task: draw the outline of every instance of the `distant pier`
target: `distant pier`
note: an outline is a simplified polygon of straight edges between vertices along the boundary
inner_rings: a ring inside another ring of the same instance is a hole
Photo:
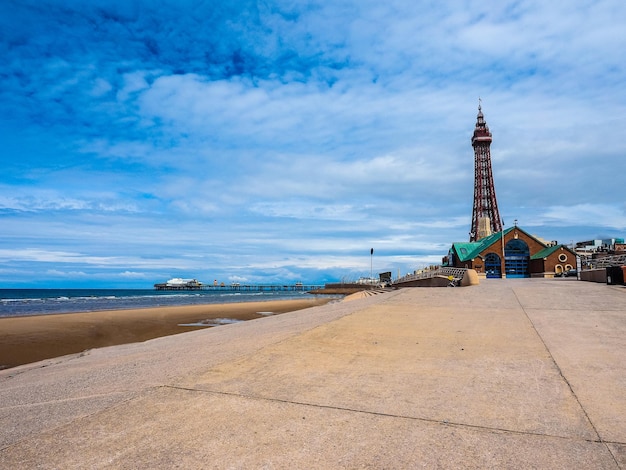
[[[162,284],[155,284],[154,287],[156,290],[175,291],[196,291],[200,290],[207,291],[228,291],[255,292],[300,291],[307,292],[323,288],[323,285],[305,285],[300,283],[292,284],[251,285],[232,284],[230,285],[170,285],[164,283]]]

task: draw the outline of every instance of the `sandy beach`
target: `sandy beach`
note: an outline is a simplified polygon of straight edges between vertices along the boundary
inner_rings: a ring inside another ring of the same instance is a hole
[[[211,326],[210,320],[224,319],[238,321],[245,321],[272,315],[289,312],[324,304],[334,299],[321,297],[311,297],[302,299],[272,301],[166,307],[126,310],[114,310],[77,313],[0,318],[0,369],[12,367],[101,347],[145,341],[154,338],[182,333]],[[206,322],[207,326],[198,325],[199,322]]]

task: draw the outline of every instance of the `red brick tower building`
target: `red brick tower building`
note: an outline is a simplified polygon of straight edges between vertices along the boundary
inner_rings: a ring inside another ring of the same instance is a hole
[[[492,135],[485,121],[479,100],[477,120],[471,143],[474,150],[475,160],[475,167],[474,196],[472,222],[470,233],[470,242],[477,241],[494,233],[502,231],[502,224],[497,204],[492,172],[490,149],[490,145],[492,141]]]

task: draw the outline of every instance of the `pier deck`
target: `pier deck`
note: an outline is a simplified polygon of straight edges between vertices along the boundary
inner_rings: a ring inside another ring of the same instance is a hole
[[[324,285],[309,285],[297,284],[289,285],[283,284],[261,285],[212,285],[190,286],[170,286],[163,284],[155,284],[155,290],[188,291],[198,290],[213,291],[233,291],[256,292],[289,291],[308,291],[320,289]]]

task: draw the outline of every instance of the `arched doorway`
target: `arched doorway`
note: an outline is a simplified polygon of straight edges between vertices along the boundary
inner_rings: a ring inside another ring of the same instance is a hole
[[[502,278],[501,267],[501,258],[495,253],[488,253],[485,257],[485,270],[487,278]]]
[[[508,241],[505,247],[505,267],[506,277],[517,278],[530,277],[529,268],[529,247],[523,240],[517,239]]]

